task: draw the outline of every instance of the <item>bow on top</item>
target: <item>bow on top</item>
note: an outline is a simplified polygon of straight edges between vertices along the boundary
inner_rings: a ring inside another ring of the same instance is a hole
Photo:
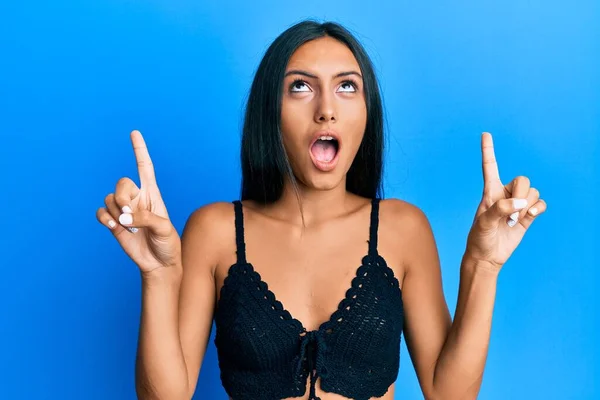
[[[305,335],[302,336],[300,347],[300,354],[296,370],[296,376],[302,376],[304,359],[307,358],[308,364],[308,369],[310,377],[310,387],[309,400],[322,400],[315,394],[315,385],[318,377],[326,377],[327,372],[324,363],[324,354],[327,348],[322,333],[319,331],[305,331]]]

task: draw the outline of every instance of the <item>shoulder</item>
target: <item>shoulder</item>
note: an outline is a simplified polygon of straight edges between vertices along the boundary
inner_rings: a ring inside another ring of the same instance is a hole
[[[220,256],[230,243],[235,243],[234,205],[230,202],[221,201],[206,204],[194,210],[189,216],[185,224],[181,238],[182,244],[182,251],[186,258],[191,257],[195,259],[200,257],[215,267]]]
[[[380,200],[380,226],[384,226],[388,229],[395,231],[402,230],[412,231],[416,229],[429,229],[430,227],[429,221],[423,210],[417,206],[404,200],[393,198]]]
[[[435,254],[436,250],[435,240],[430,222],[424,211],[417,206],[408,202],[398,199],[391,198],[380,201],[380,229],[382,240],[385,240],[389,248],[396,252],[399,259],[407,272],[411,265],[415,265],[418,261]]]
[[[227,226],[233,224],[234,208],[232,202],[221,201],[206,204],[194,210],[187,219],[184,231],[189,230],[205,229],[210,228],[212,234],[217,234],[221,231],[227,228]]]

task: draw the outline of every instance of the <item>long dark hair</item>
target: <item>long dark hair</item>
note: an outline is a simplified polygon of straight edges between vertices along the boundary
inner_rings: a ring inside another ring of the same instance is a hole
[[[382,177],[383,165],[383,110],[379,87],[372,63],[364,48],[348,30],[339,24],[332,22],[319,23],[311,20],[305,20],[289,28],[276,38],[267,50],[256,72],[247,102],[243,130],[241,153],[242,181],[242,200],[250,199],[262,204],[271,203],[279,199],[283,190],[286,175],[298,194],[298,185],[283,145],[280,129],[280,123],[284,75],[289,60],[296,49],[308,41],[327,36],[334,38],[347,46],[353,52],[362,72],[367,114],[365,133],[361,144],[346,177],[346,188],[349,192],[368,198],[383,197]]]

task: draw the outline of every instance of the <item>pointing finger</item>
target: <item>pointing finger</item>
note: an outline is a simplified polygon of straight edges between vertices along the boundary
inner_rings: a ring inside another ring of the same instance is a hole
[[[496,160],[492,136],[489,132],[483,132],[481,139],[482,163],[483,177],[485,186],[491,182],[500,181],[498,166]]]
[[[142,135],[138,130],[133,130],[130,135],[136,159],[140,181],[140,186],[145,187],[156,184],[155,175],[153,165],[144,139]]]

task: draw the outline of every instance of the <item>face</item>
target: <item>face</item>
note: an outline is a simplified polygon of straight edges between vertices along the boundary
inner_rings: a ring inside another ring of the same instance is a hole
[[[367,114],[360,67],[350,49],[340,42],[330,37],[324,37],[306,43],[297,49],[289,61],[284,79],[281,124],[283,143],[296,177],[305,187],[320,190],[328,190],[343,184],[345,189],[345,178],[361,143],[365,131]]]

